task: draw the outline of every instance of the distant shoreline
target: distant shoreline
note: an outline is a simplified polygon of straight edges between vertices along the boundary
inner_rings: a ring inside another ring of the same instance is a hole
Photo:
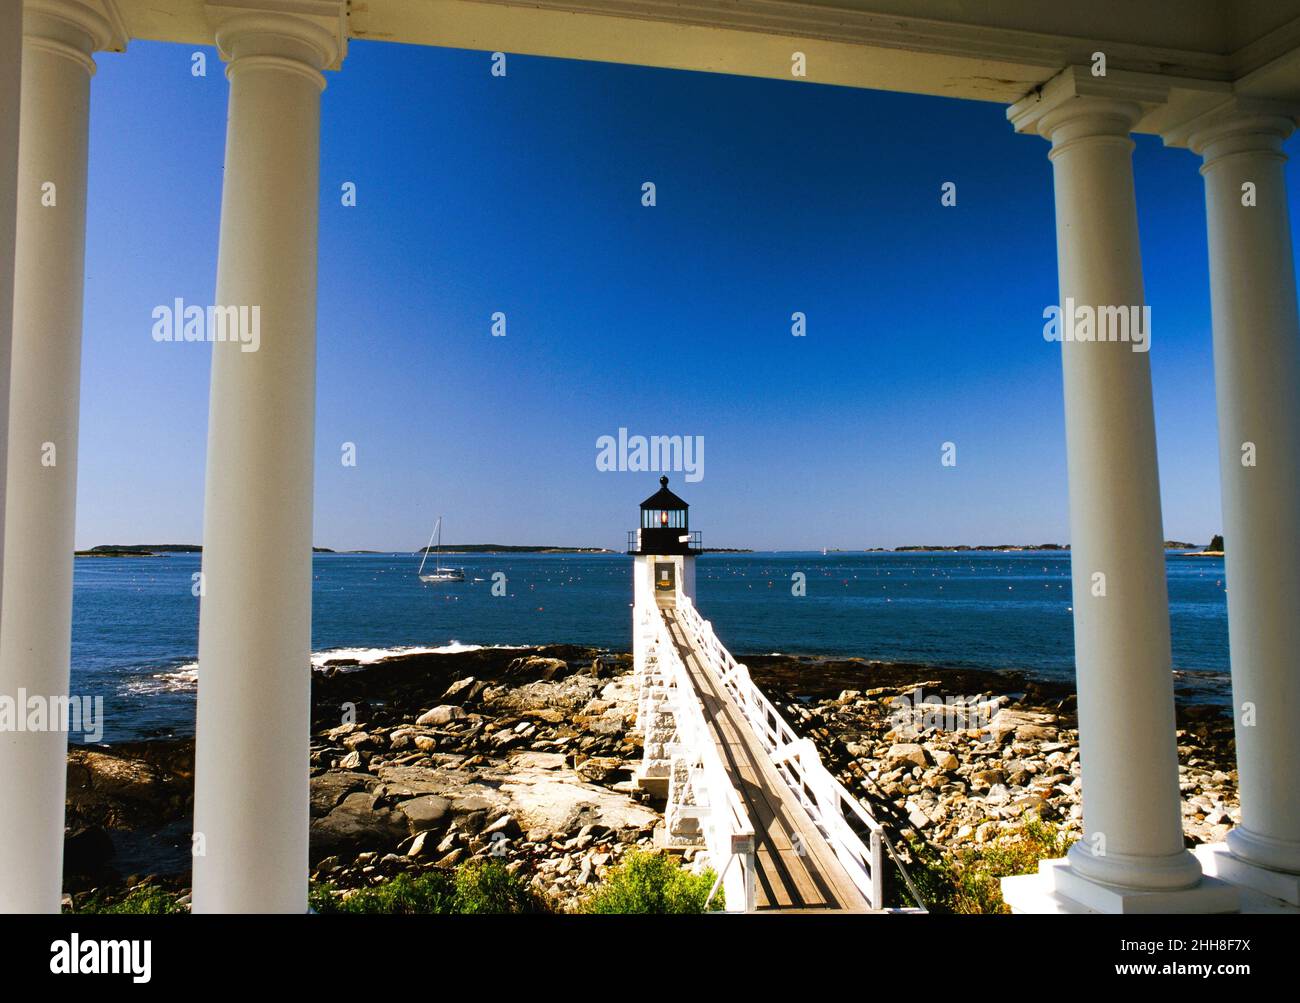
[[[536,545],[473,544],[469,545],[442,546],[440,552],[447,555],[468,554],[528,553],[547,554],[622,554],[622,551],[598,547],[575,547]],[[202,553],[201,545],[99,545],[89,549],[75,551],[73,556],[99,558],[156,557],[179,553]],[[422,547],[414,551],[338,550],[322,547],[312,547],[313,554],[364,555],[410,554],[435,553],[434,547]],[[753,553],[749,548],[705,548],[702,553]]]
[[[909,545],[890,548],[869,548],[866,552],[870,553],[937,552],[989,552],[1062,551],[1067,552],[1071,549],[1070,544],[1044,543],[1027,545],[1017,544],[981,545]],[[1184,556],[1223,556],[1221,551],[1200,549],[1202,545],[1178,541],[1164,541],[1165,551],[1195,551]],[[844,552],[837,550],[832,550],[827,552]]]
[[[824,556],[850,554],[927,553],[969,553],[1070,552],[1070,544],[1045,543],[1041,544],[955,545],[905,545],[892,548],[877,547],[861,549],[828,548],[823,551]],[[440,552],[447,555],[482,554],[621,554],[625,552],[608,548],[535,545],[472,544],[441,547]],[[169,544],[165,545],[100,545],[87,550],[75,551],[75,557],[108,558],[152,557],[203,552],[201,545]],[[1166,541],[1163,548],[1180,557],[1223,557],[1223,550],[1200,549],[1200,545],[1175,541]],[[435,553],[434,548],[422,547],[413,551],[338,550],[322,547],[312,547],[312,554],[370,555]],[[756,551],[751,548],[704,548],[701,553],[749,554],[756,553],[816,553],[816,551]]]

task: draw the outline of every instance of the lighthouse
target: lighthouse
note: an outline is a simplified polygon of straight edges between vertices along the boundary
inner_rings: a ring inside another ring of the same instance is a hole
[[[634,557],[634,606],[639,607],[648,606],[675,607],[680,596],[695,598],[695,557],[701,552],[699,532],[689,530],[688,504],[669,489],[667,476],[661,476],[659,490],[641,503],[639,528],[628,533],[628,553]]]
[[[695,557],[701,552],[700,534],[689,529],[687,503],[669,490],[667,476],[660,477],[660,489],[640,504],[639,528],[628,532],[628,554],[633,557],[633,661],[638,694],[638,729],[645,735],[643,763],[636,773],[639,787],[661,798],[668,795],[673,762],[673,745],[679,741],[673,705],[667,701],[668,679],[663,675],[664,664],[656,648],[658,640],[665,638],[662,611],[678,608],[680,600],[695,598]]]

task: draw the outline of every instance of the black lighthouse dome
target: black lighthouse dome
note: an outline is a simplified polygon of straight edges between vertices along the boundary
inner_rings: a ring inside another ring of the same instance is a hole
[[[639,528],[629,533],[629,553],[662,555],[699,553],[701,535],[689,531],[688,504],[668,488],[669,479],[666,475],[660,477],[660,489],[641,503]]]

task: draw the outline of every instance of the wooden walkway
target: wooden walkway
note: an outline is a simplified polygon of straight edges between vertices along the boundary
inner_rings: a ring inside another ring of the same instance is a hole
[[[743,799],[755,832],[756,900],[758,910],[828,910],[869,911],[867,901],[837,859],[771,761],[730,694],[706,670],[680,626],[674,608],[661,609],[673,641],[692,680],[731,781]]]

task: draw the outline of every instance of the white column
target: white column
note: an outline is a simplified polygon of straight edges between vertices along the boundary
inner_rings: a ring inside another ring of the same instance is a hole
[[[1293,876],[1269,889],[1300,905],[1300,900],[1300,788],[1300,584],[1300,343],[1294,265],[1281,144],[1294,130],[1290,118],[1239,111],[1215,117],[1192,134],[1188,145],[1202,156],[1206,193],[1232,681],[1242,822],[1226,838],[1234,858]]]
[[[28,0],[23,25],[17,216],[5,525],[3,606],[0,612],[0,694],[47,699],[68,694],[69,682],[80,365],[82,325],[90,78],[96,69],[90,53],[107,44],[112,33],[107,22],[88,7],[70,0]],[[0,912],[58,912],[61,897],[67,733],[61,730],[0,732]]]
[[[200,616],[193,897],[196,912],[306,912],[307,904],[312,521],[319,132],[321,69],[335,63],[342,51],[339,37],[315,20],[270,12],[242,13],[219,21],[216,40],[229,65],[230,95],[216,295],[217,304],[260,310],[260,341],[214,343],[205,494],[203,574],[205,590]]]
[[[8,421],[13,309],[13,290],[16,213],[22,40],[22,3],[15,2],[0,5],[0,608],[2,608],[5,490],[7,475]]]
[[[1175,889],[1196,885],[1201,870],[1183,845],[1177,767],[1167,591],[1149,357],[1128,342],[1062,342],[1070,507],[1074,624],[1085,834],[1068,855],[1072,868],[1084,877],[1132,889]],[[1139,108],[1099,98],[1080,98],[1047,115],[1039,131],[1052,141],[1060,298],[1091,307],[1143,305],[1144,295],[1129,136]]]
[[[1096,911],[1193,910],[1234,909],[1232,891],[1216,882],[1209,896],[1202,895],[1200,865],[1184,847],[1181,822],[1168,604],[1149,356],[1130,341],[1063,340],[1062,347],[1070,510],[1074,634],[1085,833],[1063,860],[1043,868],[1042,875],[1056,896]],[[1036,132],[1050,141],[1054,179],[1060,307],[1142,307],[1144,295],[1129,132],[1142,113],[1137,102],[1066,93],[1045,109],[1027,99]]]

